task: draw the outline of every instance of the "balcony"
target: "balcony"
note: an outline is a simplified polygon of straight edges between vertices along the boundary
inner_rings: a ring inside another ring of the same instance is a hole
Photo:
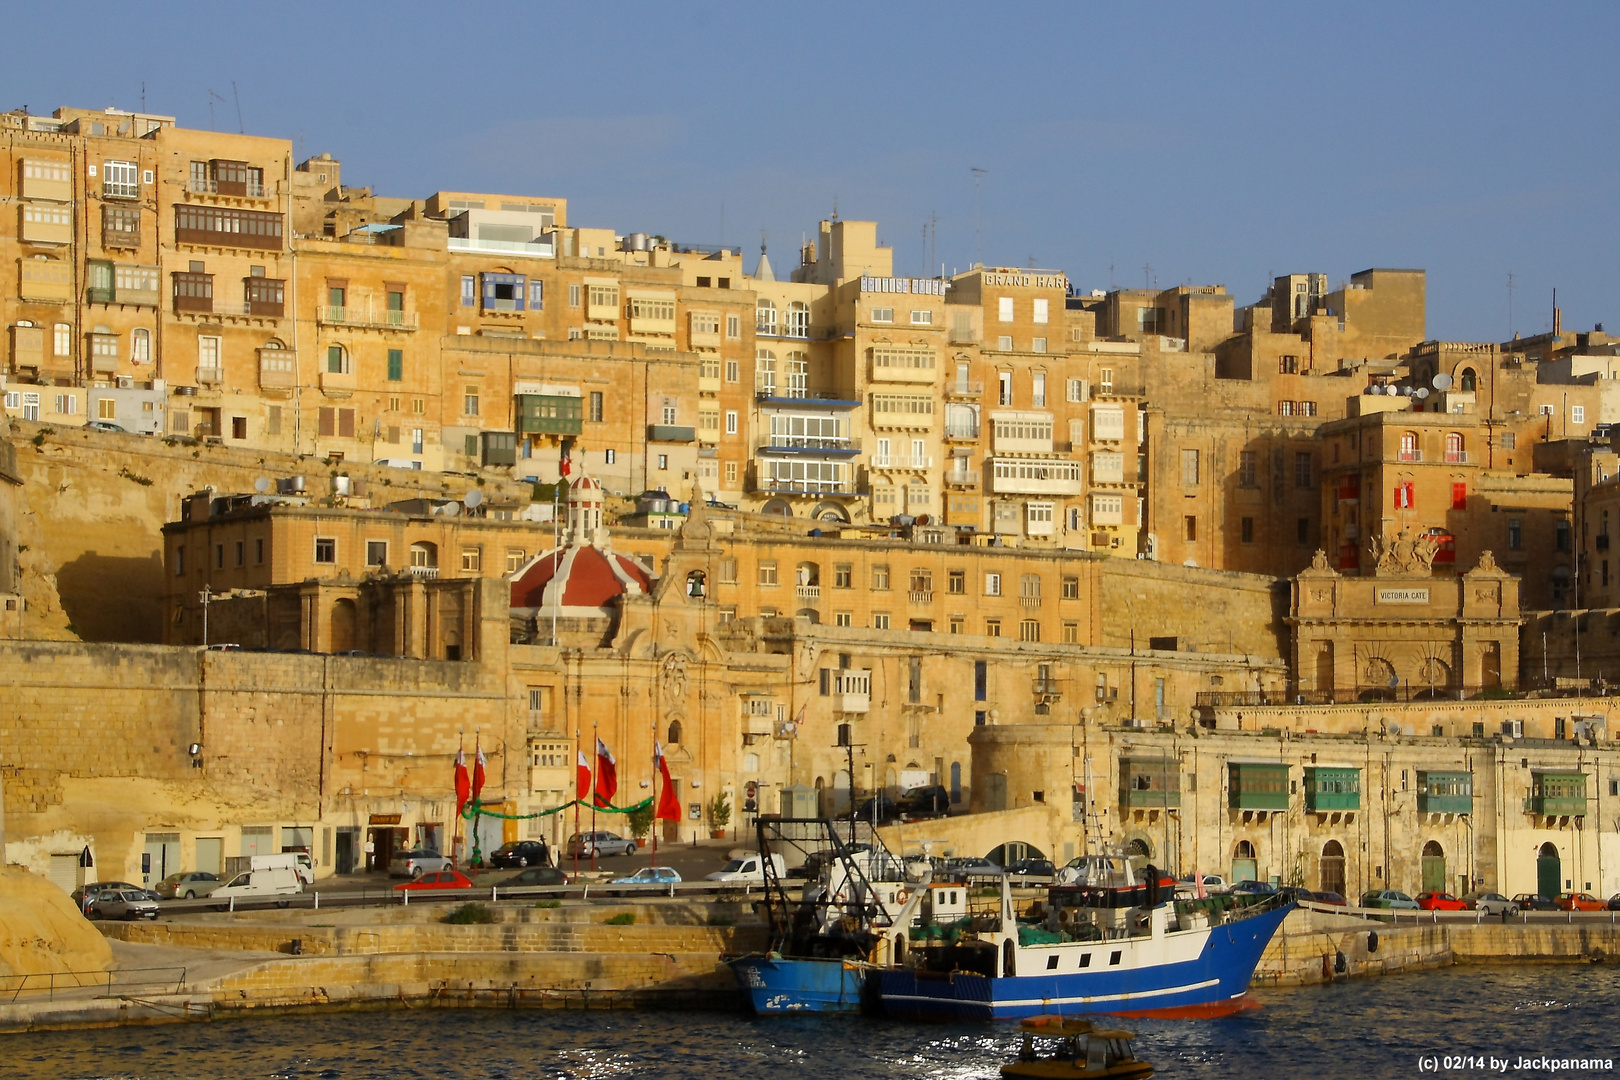
[[[1470,463],[1469,455],[1468,451],[1450,450],[1445,451],[1445,462],[1448,464],[1466,464]]]
[[[997,494],[1076,495],[1083,492],[1083,466],[1080,462],[1061,459],[996,458],[991,461],[991,490]]]
[[[405,568],[409,574],[413,577],[431,580],[437,578],[439,574],[439,568],[436,566],[428,566],[412,565]]]
[[[582,433],[583,416],[582,401],[577,396],[527,395],[516,395],[518,419],[518,434],[523,435],[537,434],[548,435],[578,435]]]
[[[796,594],[798,599],[814,601],[819,600],[821,592],[819,585],[807,584],[796,585]]]
[[[925,455],[920,456],[912,455],[879,455],[872,456],[871,463],[872,467],[880,469],[899,470],[926,470],[933,467],[933,456]]]
[[[698,383],[698,389],[700,394],[704,393],[717,395],[722,390],[722,382],[719,376],[699,376]]]
[[[914,589],[909,591],[909,599],[910,603],[918,605],[932,605],[934,594],[932,589]]]
[[[194,178],[187,181],[186,192],[191,195],[222,195],[232,197],[242,197],[263,199],[269,197],[268,190],[262,182],[249,180],[227,181]]]
[[[832,390],[813,390],[800,386],[785,386],[780,394],[774,384],[756,388],[756,400],[762,404],[809,404],[835,406],[853,409],[862,403],[848,394]]]
[[[1039,595],[1020,595],[1019,600],[1020,606],[1027,609],[1032,609],[1041,607],[1043,598]]]
[[[1037,697],[1052,699],[1061,698],[1063,691],[1063,680],[1058,678],[1038,676],[1032,679],[1032,694]]]
[[[870,695],[871,673],[869,669],[848,669],[835,672],[832,679],[832,688],[835,710],[845,713],[867,713],[870,708]]]
[[[1350,768],[1328,768],[1306,767],[1304,789],[1306,811],[1310,812],[1351,811],[1360,809],[1359,769]]]
[[[1423,461],[1423,455],[1421,449],[1402,449],[1398,451],[1397,460],[1401,462],[1419,463]]]
[[[649,442],[668,443],[690,443],[696,441],[696,429],[690,426],[656,424],[647,426],[647,438]]]
[[[1584,796],[1566,796],[1532,795],[1525,798],[1523,805],[1525,813],[1546,816],[1584,816],[1586,812],[1586,800]]]
[[[944,430],[944,435],[947,440],[970,441],[977,441],[980,435],[980,426],[976,424],[951,424],[947,423]]]
[[[140,195],[140,186],[138,182],[117,181],[108,179],[103,181],[102,188],[102,197],[120,199],[138,199]]]
[[[417,313],[390,309],[377,310],[342,306],[323,305],[318,308],[317,319],[320,324],[353,328],[406,331],[417,330]]]
[[[290,350],[276,349],[260,349],[258,353],[259,357],[259,385],[264,389],[291,389],[296,383],[296,353]]]
[[[945,472],[943,480],[946,487],[969,488],[977,488],[981,482],[982,474],[980,470],[964,470],[958,469]]]
[[[766,454],[859,454],[861,447],[861,441],[842,437],[771,434],[760,439],[756,446],[758,452]]]
[[[982,398],[984,391],[984,383],[980,381],[971,381],[956,380],[945,383],[943,392],[947,398],[968,398],[977,399]]]
[[[1426,772],[1420,770],[1418,774],[1418,787],[1417,808],[1419,813],[1472,814],[1472,775],[1467,772]]]
[[[196,370],[196,382],[201,385],[218,385],[224,383],[224,373],[222,368],[217,366],[199,366]]]
[[[1180,792],[1128,787],[1121,791],[1121,806],[1127,809],[1174,809],[1180,807]]]
[[[759,494],[825,496],[856,497],[862,494],[854,478],[831,480],[816,480],[788,478],[758,477],[752,483],[749,490]]]
[[[541,238],[528,242],[459,237],[449,237],[447,242],[449,251],[480,252],[517,255],[536,258],[555,258],[555,247],[550,233]],[[613,314],[609,318],[616,318],[616,306]]]
[[[1289,766],[1284,764],[1228,762],[1228,807],[1239,810],[1286,811],[1289,807]]]
[[[324,369],[320,374],[320,387],[323,392],[330,394],[348,395],[353,393],[357,386],[357,380],[354,372],[334,372]]]

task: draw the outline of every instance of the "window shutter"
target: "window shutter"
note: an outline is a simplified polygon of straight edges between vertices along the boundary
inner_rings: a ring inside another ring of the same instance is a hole
[[[483,277],[483,306],[487,309],[494,309],[496,298],[495,291],[497,282],[496,275],[485,273]]]
[[[403,381],[403,351],[398,349],[389,349],[387,355],[387,380],[392,381]]]
[[[325,437],[333,436],[335,429],[335,409],[330,407],[320,407],[318,413],[318,435]]]
[[[338,414],[338,437],[349,438],[354,437],[355,423],[355,410],[346,408],[337,410]]]

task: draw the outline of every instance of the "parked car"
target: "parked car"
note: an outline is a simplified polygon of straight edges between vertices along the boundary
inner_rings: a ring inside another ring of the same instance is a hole
[[[1387,890],[1373,890],[1362,894],[1359,907],[1403,910],[1418,910],[1419,906],[1416,900],[1401,891],[1391,889]]]
[[[404,876],[416,878],[428,872],[453,870],[453,860],[439,852],[425,849],[412,849],[393,862],[390,876]]]
[[[1512,901],[1522,912],[1547,911],[1556,911],[1561,910],[1553,899],[1537,894],[1521,893],[1514,896]]]
[[[760,885],[765,885],[765,863],[760,855],[754,854],[732,859],[720,870],[705,876],[705,880],[726,883]],[[769,856],[775,875],[779,878],[785,877],[786,870],[783,856],[776,854]]]
[[[1005,872],[1001,866],[985,858],[979,857],[962,857],[949,859],[946,865],[946,874],[950,879],[957,880],[973,877],[999,877]]]
[[[1203,874],[1202,879],[1205,894],[1210,895],[1230,892],[1230,888],[1222,876],[1213,874]],[[1181,878],[1175,886],[1175,892],[1177,896],[1186,897],[1193,897],[1197,895],[1197,881],[1194,875],[1189,874]]]
[[[548,865],[531,867],[501,883],[501,887],[517,887],[563,885],[568,883],[568,877],[562,870]]]
[[[122,881],[107,881],[87,884],[76,889],[70,894],[71,898],[82,911],[91,898],[98,892],[110,890],[133,890],[145,894],[147,898],[155,901],[159,899],[158,894],[146,889],[142,886]]]
[[[163,899],[192,899],[206,896],[219,887],[223,882],[219,875],[206,872],[175,873],[163,879],[153,890]]]
[[[249,898],[270,897],[288,897],[300,892],[303,884],[295,869],[283,866],[266,869],[257,869],[239,874],[228,882],[215,888],[209,897],[216,901],[233,897]],[[291,900],[280,899],[277,906],[287,907]]]
[[[627,856],[635,854],[638,849],[636,842],[611,831],[596,831],[582,834],[577,833],[570,837],[567,847],[567,852],[570,857],[588,858],[586,857],[622,854]]]
[[[1421,910],[1438,911],[1458,911],[1469,910],[1466,902],[1446,892],[1437,892],[1432,891],[1422,893],[1416,898],[1418,906]]]
[[[549,849],[543,841],[533,840],[526,840],[503,844],[488,856],[488,864],[493,867],[505,868],[510,867],[522,868],[532,865],[547,865],[551,862]]]
[[[466,889],[475,887],[471,879],[458,871],[450,870],[426,872],[408,882],[400,883],[394,887],[396,891],[421,891]]]
[[[1468,910],[1476,910],[1492,916],[1519,914],[1519,907],[1513,901],[1498,893],[1486,891],[1477,891],[1466,894],[1461,898]]]
[[[132,889],[109,889],[96,892],[86,907],[86,915],[92,919],[115,918],[133,921],[140,918],[155,919],[160,911],[157,901],[150,899],[145,890]]]
[[[901,810],[897,803],[885,796],[875,796],[864,801],[856,808],[852,816],[855,821],[886,823],[897,821],[901,818]]]
[[[1008,876],[1015,877],[1023,881],[1034,879],[1050,882],[1055,878],[1056,869],[1052,861],[1042,858],[1027,858],[1016,861],[1006,868],[1005,872]]]
[[[1605,902],[1586,892],[1567,892],[1559,895],[1554,902],[1560,910],[1569,911],[1601,911],[1606,910]]]
[[[90,430],[102,432],[124,433],[128,433],[127,429],[115,423],[102,420],[92,420],[86,425]]]
[[[940,785],[926,785],[908,789],[902,793],[897,803],[899,813],[906,817],[938,817],[948,815],[951,803],[950,795],[946,788]]]
[[[614,879],[612,884],[625,884],[638,885],[679,883],[682,879],[680,874],[671,867],[645,867],[630,876]]]
[[[1620,911],[1620,893],[1617,893],[1610,897],[1606,904],[1607,910],[1614,911]]]
[[[1246,880],[1235,883],[1231,888],[1231,893],[1235,895],[1276,895],[1279,891],[1278,887],[1268,882],[1252,880]]]
[[[1335,891],[1327,890],[1319,890],[1310,893],[1307,898],[1316,903],[1333,906],[1347,906],[1347,899],[1341,894]]]

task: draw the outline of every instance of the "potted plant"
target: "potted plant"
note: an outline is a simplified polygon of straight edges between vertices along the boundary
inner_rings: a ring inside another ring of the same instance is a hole
[[[639,847],[645,847],[655,812],[651,802],[632,810],[626,815],[632,835]]]
[[[731,807],[728,794],[720,791],[708,805],[707,812],[710,828],[711,839],[724,839],[731,816]]]

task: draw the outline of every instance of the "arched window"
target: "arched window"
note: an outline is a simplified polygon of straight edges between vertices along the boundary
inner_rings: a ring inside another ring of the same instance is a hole
[[[1462,434],[1453,432],[1445,434],[1445,441],[1446,463],[1467,463],[1467,457],[1464,447],[1464,438]]]
[[[1151,858],[1152,854],[1149,843],[1141,838],[1133,838],[1126,846],[1126,857]]]
[[[788,337],[801,338],[808,338],[810,312],[807,305],[802,302],[796,301],[791,303],[788,310],[785,332]]]
[[[1461,372],[1460,379],[1460,391],[1470,393],[1475,392],[1477,384],[1477,375],[1473,368],[1466,368]]]
[[[1421,461],[1421,454],[1418,434],[1413,431],[1402,432],[1400,443],[1399,460],[1406,462],[1412,462]]]
[[[431,569],[436,569],[438,565],[436,545],[432,542],[420,541],[412,544],[410,548],[410,567],[413,573]]]
[[[326,372],[332,374],[351,374],[351,361],[349,352],[343,346],[334,344],[327,347]]]
[[[1255,850],[1251,842],[1246,840],[1240,840],[1236,845],[1234,851],[1234,857],[1238,859],[1255,859],[1256,855]]]
[[[757,301],[756,310],[756,333],[773,335],[777,334],[777,310],[775,304],[770,300],[762,298]]]
[[[55,323],[53,330],[53,352],[55,356],[63,357],[72,356],[72,326],[67,323]]]
[[[776,389],[777,361],[773,353],[765,349],[758,349],[756,357],[756,393],[765,396],[775,396]]]
[[[666,740],[669,746],[675,746],[680,745],[682,737],[682,726],[679,720],[674,720],[669,723],[666,735]]]
[[[131,333],[131,362],[135,364],[145,364],[151,362],[151,331],[144,328],[136,328]]]

